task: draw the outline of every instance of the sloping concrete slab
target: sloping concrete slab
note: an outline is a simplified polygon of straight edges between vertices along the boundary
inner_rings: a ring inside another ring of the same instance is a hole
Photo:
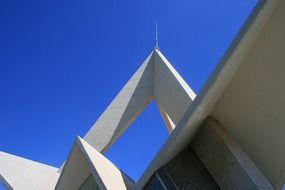
[[[99,189],[113,189],[124,190],[131,189],[134,184],[132,180],[126,175],[122,172],[111,162],[95,149],[85,141],[79,137],[77,137],[67,160],[65,164],[55,189],[58,190],[76,190],[80,188],[91,175],[96,182]]]
[[[0,151],[0,179],[5,187],[6,189],[23,190],[39,189],[44,190],[53,190],[59,175],[57,172],[58,168],[56,168],[43,164],[30,160],[13,155]]]

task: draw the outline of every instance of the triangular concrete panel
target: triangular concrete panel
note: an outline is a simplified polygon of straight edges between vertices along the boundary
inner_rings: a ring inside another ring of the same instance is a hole
[[[53,189],[59,176],[57,172],[58,169],[50,166],[33,161],[3,152],[0,152],[0,179],[7,190],[22,190],[35,189],[48,190]]]
[[[72,149],[65,164],[60,177],[54,190],[71,190],[86,189],[83,186],[89,185],[89,189],[118,189],[122,190],[133,189],[134,183],[129,177],[119,170],[116,166],[90,145],[85,141],[78,136],[74,144]]]
[[[119,137],[129,126],[132,122],[145,108],[151,100],[154,100],[157,104],[170,134],[172,132],[196,96],[196,95],[174,68],[158,49],[154,49],[151,53],[131,78],[103,113],[88,132],[84,138],[87,142],[100,152],[105,152]]]

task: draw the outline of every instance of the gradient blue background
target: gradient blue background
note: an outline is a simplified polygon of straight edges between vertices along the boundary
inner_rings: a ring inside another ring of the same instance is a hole
[[[112,0],[99,1],[95,0],[76,1],[52,0],[28,0],[24,1],[0,0],[0,150],[54,166],[59,167],[67,157],[76,135],[83,136],[152,50],[154,46],[155,22],[159,22],[159,41],[160,49],[196,93],[200,90],[215,66],[255,5],[257,0],[205,0],[201,1],[191,0],[145,0],[141,1],[127,0],[118,1]],[[167,133],[159,113],[153,102],[119,140],[106,154],[116,165],[137,181],[143,171],[167,137]]]

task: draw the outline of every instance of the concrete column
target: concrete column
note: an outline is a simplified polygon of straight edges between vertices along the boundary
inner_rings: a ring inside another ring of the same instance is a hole
[[[246,154],[238,144],[227,133],[224,129],[222,125],[212,118],[207,118],[202,125],[195,138],[191,145],[197,155],[221,188],[221,189],[226,190],[253,190],[257,189],[261,190],[273,190],[273,187]]]

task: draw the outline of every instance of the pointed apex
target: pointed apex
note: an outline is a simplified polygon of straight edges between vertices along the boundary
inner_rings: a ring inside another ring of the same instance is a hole
[[[159,49],[158,42],[158,23],[156,23],[155,27],[156,25],[155,36],[155,49]]]

